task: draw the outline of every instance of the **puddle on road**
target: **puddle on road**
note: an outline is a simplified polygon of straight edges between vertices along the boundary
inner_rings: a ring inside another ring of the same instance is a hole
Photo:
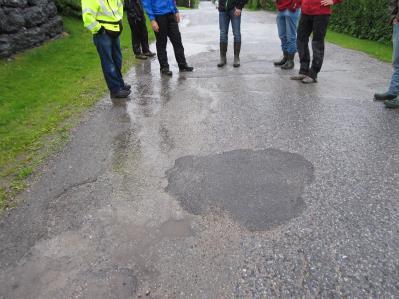
[[[219,208],[228,212],[237,221],[241,223],[248,229],[252,231],[266,230],[275,226],[280,225],[297,216],[305,209],[305,203],[301,197],[306,185],[313,181],[313,165],[301,155],[273,149],[267,149],[258,151],[248,150],[236,150],[220,154],[205,156],[187,156],[177,159],[173,168],[167,171],[168,183],[166,191],[177,199],[184,209],[196,215],[205,214],[213,207]]]
[[[191,224],[189,220],[185,219],[181,220],[177,220],[171,219],[162,224],[160,228],[160,235],[161,237],[165,237],[170,239],[183,238],[189,237],[193,235],[193,232],[191,228]]]

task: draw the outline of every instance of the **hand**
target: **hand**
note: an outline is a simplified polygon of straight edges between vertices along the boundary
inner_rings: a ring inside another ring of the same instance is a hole
[[[176,20],[177,21],[175,22],[180,23],[181,17],[180,19],[180,14],[178,13],[175,14]]]
[[[334,1],[332,0],[322,0],[321,3],[322,6],[330,6],[334,4]]]
[[[235,8],[235,10],[234,15],[238,17],[241,15],[241,9],[239,9]]]
[[[154,32],[159,32],[159,27],[157,21],[153,20],[151,22],[151,26]]]

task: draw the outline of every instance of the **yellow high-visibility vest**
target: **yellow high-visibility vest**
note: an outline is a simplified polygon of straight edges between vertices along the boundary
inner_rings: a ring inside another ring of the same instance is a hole
[[[98,32],[103,26],[107,30],[119,32],[121,29],[119,23],[122,19],[123,15],[123,4],[122,0],[81,0],[82,8],[82,15],[84,26],[94,34]]]

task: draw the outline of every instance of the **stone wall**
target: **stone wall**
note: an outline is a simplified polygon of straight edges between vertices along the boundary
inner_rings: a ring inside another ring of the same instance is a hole
[[[63,29],[63,25],[62,18],[57,15],[57,8],[52,0],[0,0],[0,57],[7,57],[14,53],[40,45],[46,40],[56,37],[62,33]]]

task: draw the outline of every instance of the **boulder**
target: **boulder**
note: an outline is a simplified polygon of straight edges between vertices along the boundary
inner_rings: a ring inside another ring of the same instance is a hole
[[[26,1],[28,0],[1,0],[1,6],[7,7],[20,8],[26,7],[28,2]]]
[[[11,55],[13,50],[11,45],[9,36],[5,34],[1,35],[0,36],[0,57],[7,57]]]
[[[57,8],[54,2],[49,2],[45,8],[45,12],[48,18],[52,18],[56,16],[57,14]]]
[[[0,33],[15,33],[17,32],[24,26],[25,22],[24,18],[20,9],[9,8],[5,8],[1,10],[0,15],[1,19],[0,24]]]
[[[13,35],[12,38],[13,51],[16,52],[22,51],[32,47],[40,45],[46,38],[45,30],[41,27],[33,27],[35,28],[26,29],[22,30],[16,34]]]
[[[25,27],[30,28],[44,23],[47,19],[45,13],[40,7],[36,6],[34,6],[23,10],[23,14],[25,21]]]

